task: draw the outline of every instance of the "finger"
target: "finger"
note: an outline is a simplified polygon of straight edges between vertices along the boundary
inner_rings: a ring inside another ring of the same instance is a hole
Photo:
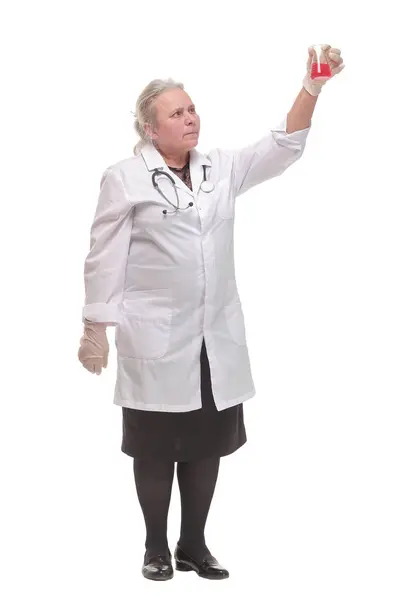
[[[105,352],[103,360],[103,368],[107,368],[108,364],[108,352]]]
[[[335,63],[336,65],[340,65],[343,61],[343,60],[340,56],[335,54],[336,55],[329,55],[329,59],[330,61]]]
[[[331,46],[328,44],[322,44],[321,46],[322,50],[326,51],[330,50]]]
[[[332,69],[331,70],[332,75],[336,75],[342,71],[345,67],[345,64],[342,63],[341,65]]]
[[[329,53],[333,53],[341,55],[341,50],[337,48],[330,48]]]
[[[100,364],[98,363],[97,362],[94,366],[95,370],[93,371],[97,374],[95,375],[100,375],[101,373],[102,368]]]
[[[330,52],[328,55],[330,60],[336,64],[339,65],[343,62],[343,58],[339,55],[335,53]]]
[[[100,373],[101,371],[101,359],[95,358],[88,358],[82,362],[83,366],[90,372],[93,374],[97,372],[100,367]]]

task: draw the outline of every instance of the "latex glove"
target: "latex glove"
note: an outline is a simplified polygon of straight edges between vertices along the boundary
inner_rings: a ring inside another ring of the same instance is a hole
[[[341,72],[344,68],[343,59],[341,56],[341,50],[336,48],[332,48],[329,44],[321,45],[326,54],[331,71],[332,77],[325,81],[317,81],[311,79],[311,73],[312,55],[313,51],[311,45],[308,49],[307,72],[303,80],[303,86],[311,95],[316,96],[321,92],[323,86],[334,76]]]
[[[109,345],[106,332],[107,323],[98,323],[85,320],[84,323],[84,332],[80,340],[80,347],[78,353],[78,357],[83,366],[92,373],[101,374],[102,368],[106,368],[108,364]]]

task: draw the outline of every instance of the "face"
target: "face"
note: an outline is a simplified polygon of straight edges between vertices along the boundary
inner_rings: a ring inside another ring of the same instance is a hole
[[[171,151],[184,151],[189,150],[197,145],[199,137],[200,127],[200,118],[197,114],[191,99],[185,91],[178,88],[166,91],[156,98],[153,105],[156,116],[156,124],[153,129],[145,124],[146,131],[150,136],[161,148],[165,148]]]

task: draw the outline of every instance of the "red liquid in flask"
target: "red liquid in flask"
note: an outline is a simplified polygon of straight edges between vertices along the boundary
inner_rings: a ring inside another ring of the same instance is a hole
[[[320,77],[326,78],[330,78],[332,75],[331,70],[328,63],[323,63],[313,62],[311,68],[311,79],[314,79]]]

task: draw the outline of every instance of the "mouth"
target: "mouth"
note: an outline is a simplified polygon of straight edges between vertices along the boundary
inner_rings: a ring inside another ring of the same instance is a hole
[[[198,132],[191,132],[186,134],[184,135],[198,135]]]

